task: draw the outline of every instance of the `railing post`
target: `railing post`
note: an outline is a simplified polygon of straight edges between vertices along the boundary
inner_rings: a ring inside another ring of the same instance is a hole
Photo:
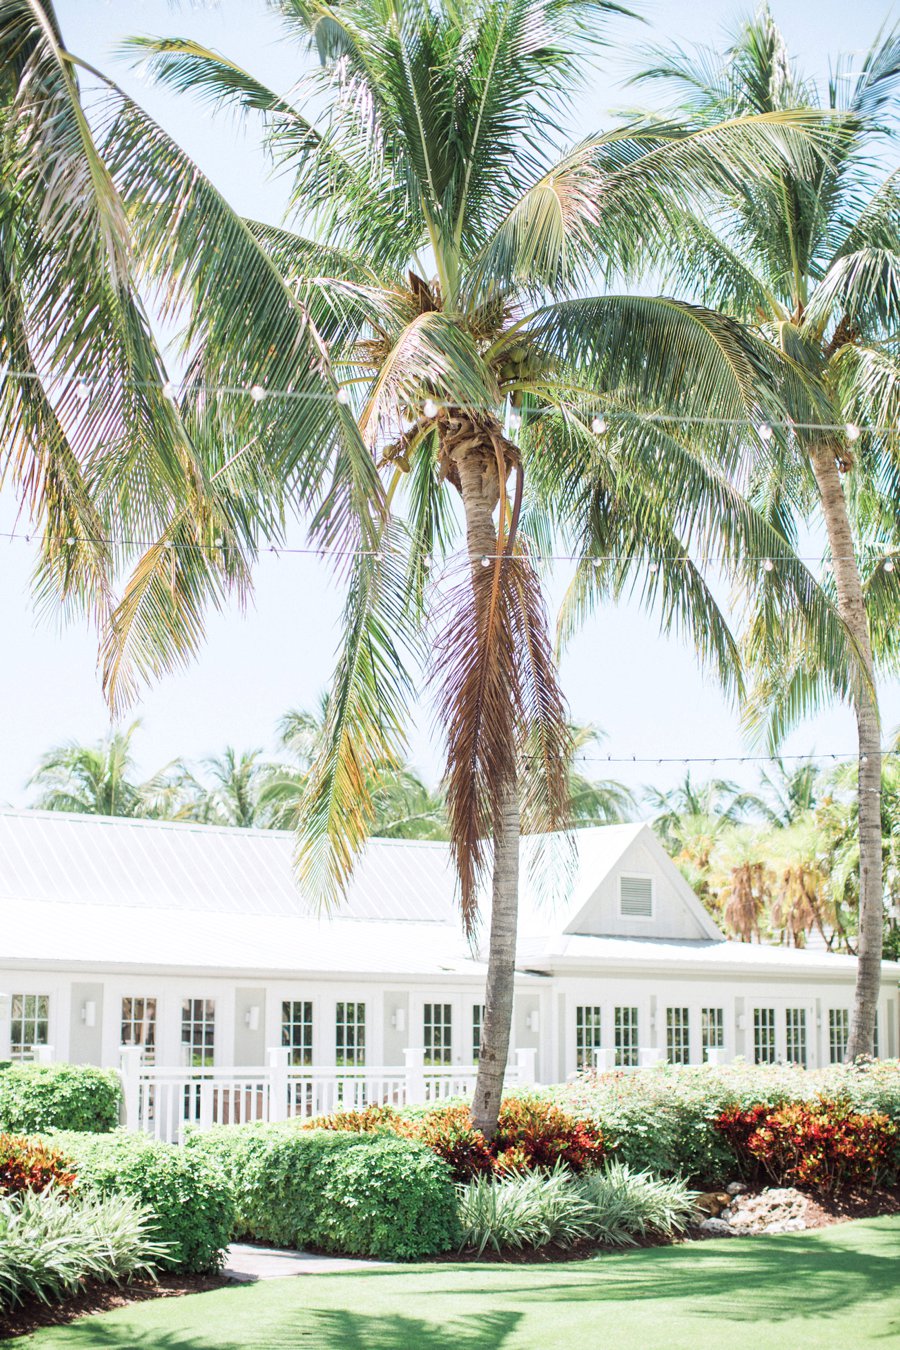
[[[517,1048],[515,1052],[516,1064],[516,1080],[517,1086],[534,1086],[536,1082],[536,1050],[533,1046],[526,1048]]]
[[[288,1065],[289,1047],[272,1047],[266,1051],[269,1082],[268,1119],[271,1123],[288,1119]]]
[[[35,1045],[33,1048],[33,1062],[41,1064],[49,1064],[54,1062],[54,1047],[50,1045]]]
[[[651,1068],[663,1062],[665,1058],[664,1051],[657,1048],[641,1048],[639,1051],[639,1068]]]
[[[403,1052],[405,1064],[405,1099],[404,1104],[420,1104],[426,1100],[424,1068],[424,1048],[405,1048]]]
[[[140,1073],[142,1058],[142,1047],[138,1045],[121,1045],[120,1050],[120,1069],[123,1091],[123,1098],[121,1110],[122,1123],[127,1130],[137,1131],[141,1128],[140,1113]]]
[[[613,1050],[609,1048],[595,1048],[593,1052],[594,1064],[595,1070],[599,1072],[606,1072],[614,1069],[614,1062],[615,1054]]]

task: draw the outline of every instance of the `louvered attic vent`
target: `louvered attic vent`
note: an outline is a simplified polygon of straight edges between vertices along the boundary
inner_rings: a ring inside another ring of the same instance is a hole
[[[620,876],[619,881],[620,915],[624,918],[653,918],[653,902],[652,881],[650,877]]]

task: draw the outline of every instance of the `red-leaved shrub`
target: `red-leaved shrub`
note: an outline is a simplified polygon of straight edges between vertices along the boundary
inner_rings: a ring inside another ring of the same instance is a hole
[[[553,1166],[560,1159],[575,1173],[599,1165],[607,1151],[600,1130],[592,1123],[576,1119],[556,1104],[543,1098],[506,1098],[501,1105],[497,1132],[491,1142],[473,1126],[469,1107],[461,1103],[435,1107],[417,1116],[404,1115],[389,1106],[372,1106],[362,1111],[344,1111],[305,1122],[303,1127],[359,1132],[388,1131],[422,1142],[447,1161],[456,1180],[467,1180],[479,1174]]]
[[[0,1194],[5,1195],[26,1190],[41,1191],[51,1184],[63,1190],[69,1190],[76,1179],[72,1163],[62,1152],[35,1139],[0,1133]]]
[[[849,1185],[871,1186],[892,1180],[900,1166],[900,1130],[885,1114],[856,1112],[848,1100],[822,1098],[786,1103],[775,1107],[759,1104],[745,1110],[735,1108],[724,1111],[715,1120],[716,1128],[725,1136],[746,1169],[766,1174],[778,1184],[794,1184],[826,1193]]]

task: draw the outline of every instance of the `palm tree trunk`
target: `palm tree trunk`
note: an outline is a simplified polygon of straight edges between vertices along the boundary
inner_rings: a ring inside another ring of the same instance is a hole
[[[492,898],[489,956],[477,1078],[472,1107],[473,1124],[490,1140],[496,1132],[511,1031],[517,937],[520,822],[517,783],[514,773],[504,786],[494,820]],[[493,516],[501,493],[495,449],[473,425],[471,440],[456,439],[452,454],[465,514],[467,548],[477,596],[477,572],[485,556],[492,557],[497,553],[498,538]]]
[[[883,932],[882,840],[880,718],[874,692],[873,662],[864,597],[834,445],[813,449],[811,460],[818,487],[832,555],[839,613],[857,644],[868,679],[860,681],[854,699],[858,738],[858,797],[860,866],[858,959],[855,995],[846,1059],[873,1054],[875,1018],[880,987]]]

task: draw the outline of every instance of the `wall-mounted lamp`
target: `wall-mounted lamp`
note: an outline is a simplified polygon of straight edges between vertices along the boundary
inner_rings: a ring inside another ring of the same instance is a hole
[[[405,1009],[401,1007],[395,1009],[391,1016],[391,1026],[398,1031],[405,1031],[406,1021]]]
[[[81,1020],[86,1027],[93,1028],[96,1024],[96,1002],[93,1000],[87,1000],[82,1004],[81,1011]]]
[[[536,1032],[539,1030],[540,1022],[540,1015],[539,1010],[535,1009],[529,1013],[526,1019],[528,1030],[532,1032]]]
[[[737,1019],[737,1026],[740,1031],[745,1031],[747,1026],[746,1014],[740,1014]]]
[[[260,1009],[259,1005],[252,1005],[245,1010],[244,1019],[245,1024],[250,1031],[255,1032],[259,1030],[260,1013]]]

